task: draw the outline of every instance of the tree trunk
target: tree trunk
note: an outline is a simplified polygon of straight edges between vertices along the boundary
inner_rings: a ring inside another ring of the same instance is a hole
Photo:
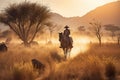
[[[118,38],[118,46],[120,43],[120,38]]]
[[[48,41],[52,42],[52,31],[50,31],[50,40]]]
[[[102,45],[101,38],[99,38],[99,45],[101,46]]]
[[[30,47],[30,43],[29,43],[26,41],[23,42],[25,47]]]

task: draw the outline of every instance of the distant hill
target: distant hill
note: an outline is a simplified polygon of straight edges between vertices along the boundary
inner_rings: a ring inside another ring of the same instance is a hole
[[[69,17],[71,18],[60,16],[62,15],[55,13],[50,14],[52,15],[50,21],[55,23],[60,27],[61,27],[62,30],[66,24],[67,25],[71,27],[73,29],[76,30],[75,26],[78,27],[76,26],[80,25],[79,21],[80,23],[80,17]],[[75,29],[74,29],[74,28],[75,28]]]
[[[61,26],[61,29],[64,29],[65,24],[66,25],[70,26],[71,30],[75,31],[79,26],[85,26],[87,29],[90,25],[88,24],[94,19],[96,19],[102,22],[102,24],[112,24],[119,25],[120,27],[120,1],[115,1],[117,2],[112,2],[99,7],[89,12],[85,15],[81,17],[77,16],[75,17],[71,17],[67,18],[69,17],[64,17],[59,14],[55,13],[51,13],[51,16],[52,14],[50,21],[56,23],[59,27],[60,28]],[[1,27],[3,27],[5,26],[0,24]]]
[[[89,27],[90,26],[89,23],[90,22],[94,19],[95,19],[102,22],[102,24],[112,24],[119,25],[120,27],[120,1],[115,1],[117,2],[112,2],[99,7],[91,11],[85,15],[81,17],[69,17],[71,18],[64,17],[56,13],[53,13],[51,18],[52,22],[54,22],[59,25],[61,25],[61,27],[65,27],[63,26],[68,25],[70,26],[72,30],[76,30],[78,28],[76,27],[83,26]]]
[[[85,22],[86,21],[90,22],[92,19],[96,19],[100,21],[104,24],[111,24],[120,25],[120,1],[115,2],[109,3],[108,4],[101,6],[90,12],[85,15],[80,19]]]

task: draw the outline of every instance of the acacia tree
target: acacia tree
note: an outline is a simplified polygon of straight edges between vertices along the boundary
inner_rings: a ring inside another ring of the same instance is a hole
[[[85,26],[80,26],[77,28],[80,33],[81,34],[85,33],[86,29],[85,30]]]
[[[119,46],[120,43],[120,31],[117,35],[117,40]]]
[[[102,26],[101,22],[99,22],[95,20],[94,19],[91,23],[90,21],[90,25],[92,26],[93,31],[94,31],[96,36],[99,41],[99,45],[101,46],[102,42],[102,35],[103,37],[102,30]]]
[[[120,30],[119,26],[116,26],[112,24],[108,24],[103,26],[106,28],[104,29],[111,32],[111,37],[113,38],[115,36],[115,32],[119,31]]]
[[[49,42],[51,42],[53,32],[55,29],[57,25],[55,24],[52,23],[54,22],[48,22],[47,24],[46,22],[46,27],[47,25],[49,32],[50,30],[50,38]]]
[[[78,31],[82,32],[80,31],[85,31],[85,26],[79,26],[78,29]]]
[[[39,5],[35,3],[25,2],[18,4],[13,4],[6,8],[0,15],[0,22],[5,24],[9,26],[19,37],[23,42],[25,46],[29,46],[32,41],[33,41],[35,37],[38,32],[38,31],[42,30],[43,26],[44,25],[46,20],[50,17],[50,10],[45,6],[43,6],[39,4]]]

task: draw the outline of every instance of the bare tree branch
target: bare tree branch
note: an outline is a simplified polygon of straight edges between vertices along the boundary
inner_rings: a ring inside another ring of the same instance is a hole
[[[95,20],[92,22],[90,22],[90,24],[92,27],[98,40],[99,40],[99,43],[100,47],[102,43],[102,39],[101,41],[103,35],[102,32],[102,26],[101,22],[99,22]]]

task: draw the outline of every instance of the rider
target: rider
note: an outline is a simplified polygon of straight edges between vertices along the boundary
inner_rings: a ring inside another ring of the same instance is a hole
[[[70,30],[68,29],[69,27],[67,25],[63,28],[65,28],[64,33],[63,33],[68,40],[70,40],[70,46],[73,47],[72,45],[73,41],[71,37],[69,37],[70,33]],[[60,48],[62,48],[61,45]]]
[[[70,30],[68,29],[69,27],[67,25],[63,28],[65,28],[64,33],[65,36],[68,37],[69,37],[70,33]]]

